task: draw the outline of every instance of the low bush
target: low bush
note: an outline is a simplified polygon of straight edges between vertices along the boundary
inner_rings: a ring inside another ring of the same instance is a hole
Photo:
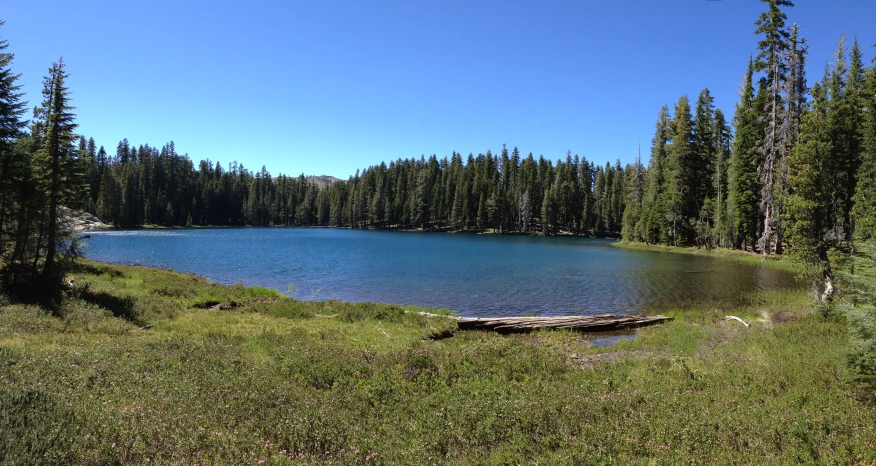
[[[865,396],[876,401],[876,243],[866,242],[856,245],[853,253],[847,256],[839,263],[838,272],[841,291],[836,308],[847,321],[850,334],[850,349],[847,359],[852,376],[865,387]]]

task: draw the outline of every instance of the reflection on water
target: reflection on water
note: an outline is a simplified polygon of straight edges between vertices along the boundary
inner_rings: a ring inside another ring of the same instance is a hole
[[[298,298],[381,302],[447,308],[466,316],[539,315],[577,315],[636,312],[683,306],[719,307],[737,304],[752,292],[799,286],[791,273],[721,259],[692,255],[626,250],[613,247],[606,240],[512,236],[408,233],[306,228],[218,228],[214,229],[116,231],[93,232],[85,256],[97,260],[175,269],[182,272],[193,272],[220,283],[267,286],[285,292],[291,283]]]
[[[595,347],[606,347],[611,346],[623,340],[630,341],[634,339],[638,336],[635,330],[629,330],[625,331],[608,332],[592,333],[585,333],[585,338],[582,342]]]

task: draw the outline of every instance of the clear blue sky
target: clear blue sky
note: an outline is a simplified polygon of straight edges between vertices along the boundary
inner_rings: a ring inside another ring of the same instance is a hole
[[[51,0],[42,2],[4,1],[0,17],[7,22],[0,35],[8,39],[31,106],[38,103],[42,77],[51,63],[63,55],[81,131],[113,154],[119,139],[159,146],[173,139],[178,150],[195,160],[238,161],[253,170],[265,165],[272,174],[325,174],[345,178],[364,167],[399,158],[501,150],[503,144],[552,159],[562,158],[568,149],[598,163],[633,160],[639,143],[646,161],[657,112],[662,104],[672,105],[683,93],[693,99],[707,86],[730,119],[748,58],[758,42],[753,23],[765,6],[756,0],[498,1],[329,1],[84,1]],[[800,0],[788,12],[788,21],[798,23],[811,42],[809,69],[810,84],[821,76],[841,34],[858,35],[869,63],[876,40],[876,2],[869,0]]]

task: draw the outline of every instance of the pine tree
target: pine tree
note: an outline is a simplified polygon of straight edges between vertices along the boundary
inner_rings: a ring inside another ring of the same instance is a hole
[[[14,59],[14,54],[6,52],[9,43],[5,40],[0,40],[0,255],[6,252],[6,241],[11,234],[6,231],[9,226],[8,218],[13,214],[12,209],[20,203],[20,199],[16,199],[16,181],[21,179],[22,173],[29,161],[23,159],[16,154],[16,143],[27,123],[22,118],[26,110],[26,102],[22,101],[21,85],[17,83],[20,76],[11,70],[11,65]],[[0,20],[0,28],[5,23]]]
[[[794,7],[793,3],[788,0],[760,0],[768,5],[768,11],[762,13],[756,24],[758,27],[755,32],[764,36],[758,45],[760,51],[754,64],[755,71],[765,72],[765,76],[761,80],[761,85],[765,92],[765,98],[763,104],[764,132],[758,148],[761,158],[759,169],[759,178],[761,190],[761,210],[764,221],[764,228],[759,241],[765,256],[771,252],[771,244],[779,226],[776,222],[779,214],[775,201],[776,170],[782,144],[780,128],[783,120],[786,118],[782,91],[787,80],[788,65],[785,59],[789,46],[789,33],[785,28],[784,23],[786,16],[779,7]]]
[[[781,127],[782,141],[779,164],[781,174],[774,193],[779,214],[776,219],[776,253],[781,255],[784,241],[784,233],[782,225],[785,199],[790,195],[790,175],[787,160],[797,143],[800,130],[800,120],[806,101],[805,58],[807,51],[805,40],[798,38],[798,27],[796,23],[792,28],[788,60],[789,77],[786,82],[785,90],[786,100],[785,105],[786,113]]]
[[[548,180],[548,184],[544,186],[543,194],[543,198],[541,206],[541,214],[542,234],[545,236],[553,236],[556,232],[557,204],[557,192],[556,187],[557,183],[552,183]]]
[[[608,234],[614,237],[620,234],[622,226],[622,220],[625,204],[625,174],[618,158],[611,174],[611,183],[609,203],[610,209],[610,218]]]
[[[643,201],[645,186],[645,169],[641,162],[641,150],[639,149],[635,162],[627,167],[626,187],[626,197],[625,208],[623,212],[622,227],[621,235],[624,240],[629,241],[637,241],[641,240],[637,232],[637,227],[641,221],[643,206]]]
[[[686,95],[680,98],[674,109],[674,115],[670,125],[671,139],[671,144],[668,149],[666,163],[664,170],[665,189],[663,200],[671,230],[672,243],[676,246],[685,242],[690,229],[690,219],[697,216],[691,208],[695,203],[691,201],[692,190],[690,173],[690,160],[694,155],[692,126],[690,105]]]
[[[870,66],[858,97],[861,104],[861,143],[858,157],[860,164],[858,169],[856,190],[854,200],[853,216],[854,220],[854,236],[857,241],[871,241],[876,239],[876,66]]]
[[[659,112],[651,148],[651,154],[645,177],[645,186],[642,204],[642,216],[637,229],[644,242],[654,244],[663,241],[667,238],[669,228],[665,206],[663,203],[665,186],[664,172],[667,161],[667,145],[670,135],[670,121],[668,107],[664,105]]]
[[[855,190],[855,175],[858,169],[858,154],[855,149],[856,129],[858,116],[848,88],[849,70],[846,58],[846,39],[843,35],[838,42],[834,57],[833,67],[826,70],[825,75],[821,83],[823,91],[826,91],[825,130],[830,142],[830,157],[825,169],[831,176],[830,183],[824,187],[830,192],[832,209],[829,216],[833,222],[831,233],[841,242],[851,239],[851,220],[852,200]]]
[[[21,91],[21,85],[16,83],[21,75],[14,73],[11,69],[11,65],[14,59],[14,54],[6,51],[8,47],[8,41],[0,39],[0,150],[10,151],[15,141],[21,134],[27,123],[22,117],[26,110],[26,103],[20,99],[25,95]],[[0,20],[0,29],[4,25],[4,21]]]
[[[849,72],[847,84],[847,96],[849,117],[847,121],[848,157],[851,166],[846,175],[848,186],[848,193],[852,196],[847,200],[848,210],[848,237],[853,238],[855,226],[853,210],[855,202],[854,198],[857,191],[857,185],[859,178],[860,167],[863,161],[863,150],[866,115],[873,107],[868,101],[868,90],[865,85],[866,73],[863,63],[863,56],[856,36],[849,52]]]
[[[754,244],[758,235],[760,192],[758,188],[758,164],[757,143],[763,133],[759,101],[763,99],[763,93],[755,96],[753,84],[754,65],[751,60],[743,82],[734,118],[735,135],[730,163],[728,198],[728,209],[734,220],[734,235],[737,246],[749,245],[754,251]]]
[[[826,110],[827,98],[822,87],[817,83],[812,89],[813,102],[811,110],[803,114],[801,132],[798,143],[788,160],[790,181],[793,188],[786,202],[785,222],[787,226],[787,236],[790,247],[791,255],[806,265],[806,273],[818,290],[822,290],[821,299],[824,303],[829,301],[833,289],[831,269],[828,254],[831,245],[826,238],[830,237],[827,233],[833,228],[831,220],[831,194],[826,188],[832,174],[824,168],[830,164],[830,135],[828,130]]]
[[[89,194],[87,198],[88,204],[87,209],[90,213],[94,213],[94,207],[96,203],[99,192],[100,172],[99,162],[96,144],[93,138],[89,138],[87,143],[85,157],[88,166],[88,170],[86,182],[89,187]]]
[[[81,174],[80,160],[73,144],[76,138],[74,132],[77,126],[74,121],[75,116],[69,103],[69,93],[64,83],[68,76],[64,71],[63,58],[50,68],[48,76],[44,79],[43,102],[39,115],[45,121],[45,130],[42,146],[37,155],[37,162],[44,176],[44,184],[48,199],[48,214],[46,220],[46,253],[41,280],[45,290],[57,291],[60,282],[61,274],[56,265],[57,251],[67,237],[62,229],[59,209],[66,202],[74,199],[81,194],[81,186],[79,182]]]
[[[694,119],[693,134],[693,152],[689,165],[689,179],[688,183],[691,189],[690,198],[692,204],[690,208],[693,213],[699,213],[704,201],[714,197],[714,187],[713,180],[715,159],[717,149],[715,139],[715,117],[714,100],[707,87],[698,96]]]
[[[696,107],[693,126],[693,154],[689,161],[686,185],[690,187],[690,193],[688,197],[688,216],[696,219],[693,228],[698,246],[704,245],[711,247],[713,243],[713,226],[716,213],[715,187],[713,179],[715,173],[716,155],[717,151],[715,133],[714,101],[707,87],[699,95]]]
[[[717,245],[723,247],[729,247],[733,245],[730,241],[732,220],[728,207],[729,183],[729,168],[731,149],[730,149],[732,137],[731,130],[721,109],[717,109],[715,113],[714,126],[715,155],[713,167],[714,217],[714,235]]]

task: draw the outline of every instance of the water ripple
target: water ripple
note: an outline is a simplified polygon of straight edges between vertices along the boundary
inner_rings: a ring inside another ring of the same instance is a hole
[[[102,261],[167,268],[200,274],[220,283],[239,283],[270,287],[286,292],[289,285],[295,286],[294,296],[303,299],[339,299],[351,301],[371,301],[444,308],[469,316],[519,315],[529,313],[544,315],[579,315],[663,310],[681,305],[716,306],[737,304],[748,294],[769,289],[798,287],[792,274],[763,267],[707,257],[622,250],[610,246],[610,241],[575,238],[512,237],[451,234],[429,234],[298,228],[221,228],[213,229],[109,231],[93,232],[85,256]]]

